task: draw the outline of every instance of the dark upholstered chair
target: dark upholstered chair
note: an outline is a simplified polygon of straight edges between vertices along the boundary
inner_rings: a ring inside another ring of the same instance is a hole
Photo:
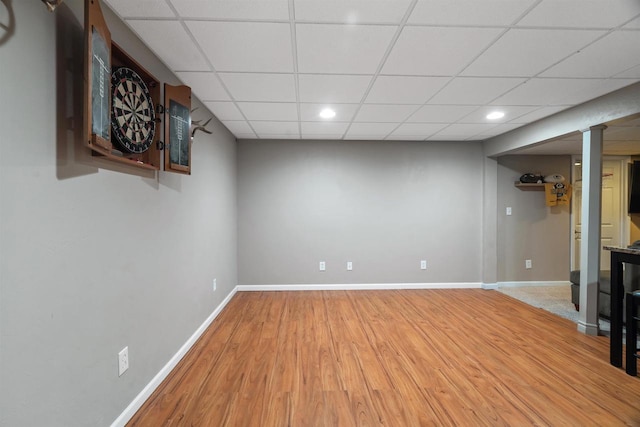
[[[611,311],[611,276],[610,271],[601,271],[599,281],[599,300],[598,305],[600,316],[609,319]],[[635,265],[625,264],[623,274],[624,294],[640,289],[640,267]],[[570,273],[570,277],[572,296],[572,302],[578,311],[579,309],[580,298],[579,296],[580,270],[575,270]]]

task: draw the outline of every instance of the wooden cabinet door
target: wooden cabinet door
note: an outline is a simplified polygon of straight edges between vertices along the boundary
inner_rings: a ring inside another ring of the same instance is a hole
[[[97,146],[110,151],[112,147],[111,140],[111,34],[106,24],[100,7],[99,0],[85,0],[85,49],[86,53],[84,75],[85,94],[84,105],[85,116],[84,125],[85,144],[91,148]]]
[[[191,122],[191,89],[187,86],[174,86],[165,84],[164,89],[165,125],[165,137],[164,170],[167,171],[191,175],[191,136],[190,132]]]

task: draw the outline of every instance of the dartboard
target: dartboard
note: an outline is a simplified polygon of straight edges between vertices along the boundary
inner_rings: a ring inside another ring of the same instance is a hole
[[[153,101],[145,83],[136,72],[129,68],[121,67],[114,70],[112,74],[112,138],[124,149],[132,153],[141,153],[150,148],[155,132],[155,118]]]

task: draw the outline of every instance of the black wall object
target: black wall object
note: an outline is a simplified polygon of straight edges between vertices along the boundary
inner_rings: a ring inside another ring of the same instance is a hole
[[[640,213],[640,161],[635,161],[630,165],[629,178],[629,198],[628,213]]]

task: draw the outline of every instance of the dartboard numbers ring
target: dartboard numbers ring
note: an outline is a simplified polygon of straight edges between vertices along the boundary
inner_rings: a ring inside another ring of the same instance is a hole
[[[156,123],[153,101],[146,85],[140,76],[132,69],[125,67],[115,68],[112,74],[112,138],[117,144],[130,153],[142,153],[149,149],[154,139]]]

